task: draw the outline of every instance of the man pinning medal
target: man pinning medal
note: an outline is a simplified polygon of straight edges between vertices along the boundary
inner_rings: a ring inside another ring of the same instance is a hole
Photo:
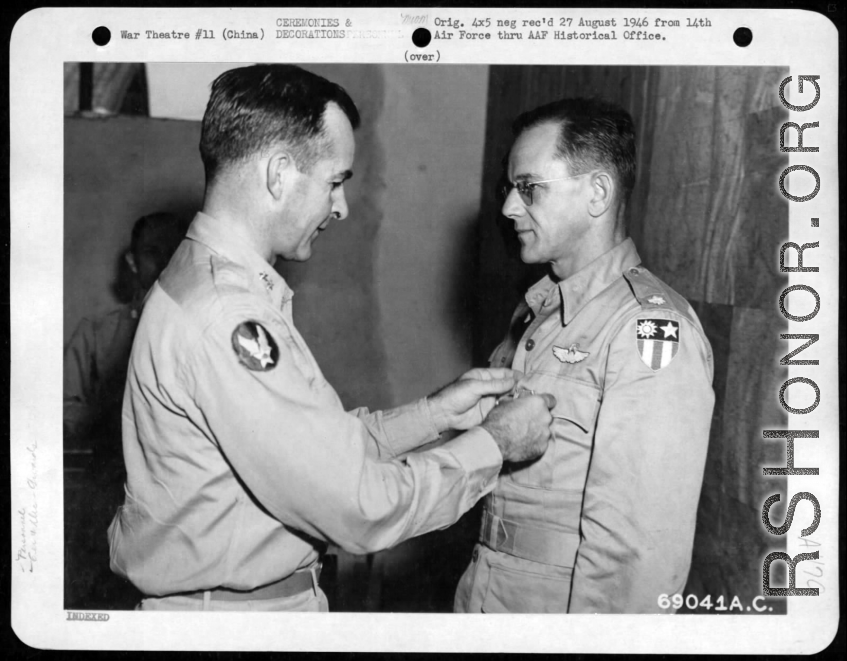
[[[123,412],[123,448],[127,471],[126,497],[109,530],[112,570],[130,580],[144,595],[141,610],[233,610],[326,611],[328,607],[319,583],[322,552],[329,541],[352,553],[371,553],[452,523],[495,487],[503,463],[538,458],[548,446],[553,398],[549,395],[526,396],[494,406],[494,397],[512,390],[517,376],[509,369],[473,370],[428,398],[386,412],[346,411],[292,321],[292,292],[273,268],[275,259],[306,261],[321,230],[349,215],[343,186],[352,173],[359,112],[342,87],[292,65],[259,65],[229,70],[215,80],[202,124],[200,149],[206,176],[205,202],[173,258],[151,290],[140,321],[131,356]],[[407,454],[450,428],[468,431],[435,449]]]

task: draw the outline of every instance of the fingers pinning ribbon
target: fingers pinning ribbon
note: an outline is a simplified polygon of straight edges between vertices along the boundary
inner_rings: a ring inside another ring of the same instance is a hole
[[[525,396],[535,395],[536,394],[534,390],[516,386],[511,391],[500,397],[495,401],[495,406],[504,401],[510,401]]]

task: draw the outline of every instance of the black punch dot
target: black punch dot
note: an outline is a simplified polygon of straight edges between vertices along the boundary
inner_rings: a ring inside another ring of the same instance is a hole
[[[104,26],[100,26],[95,29],[92,33],[92,39],[95,44],[100,47],[105,46],[110,42],[111,38],[111,33],[109,29]]]
[[[749,28],[741,27],[736,29],[733,35],[734,43],[741,48],[749,46],[753,38],[753,33]]]
[[[431,39],[431,35],[430,31],[426,28],[419,28],[414,31],[412,36],[412,40],[415,46],[422,48],[426,47],[430,43]]]

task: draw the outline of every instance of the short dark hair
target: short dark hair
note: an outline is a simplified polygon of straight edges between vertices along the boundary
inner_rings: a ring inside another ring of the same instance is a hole
[[[133,254],[137,254],[138,247],[142,236],[146,231],[155,229],[172,230],[174,238],[181,238],[185,233],[185,223],[177,215],[167,212],[157,212],[140,217],[136,220],[133,226],[131,237],[130,250]]]
[[[524,113],[517,117],[512,126],[515,139],[526,130],[544,123],[554,123],[559,125],[557,148],[558,155],[567,162],[572,174],[579,174],[601,167],[612,171],[621,192],[619,199],[626,203],[635,185],[636,165],[635,131],[632,119],[628,112],[616,104],[593,98],[568,98],[553,102]]]
[[[355,130],[360,122],[358,109],[343,87],[294,65],[276,64],[263,64],[229,70],[220,75],[212,84],[211,94],[202,122],[200,150],[208,184],[225,167],[261,152],[277,142],[284,142],[291,151],[298,168],[306,172],[312,168],[325,148],[325,144],[320,139],[324,129],[323,116],[328,103],[335,102],[346,115]]]

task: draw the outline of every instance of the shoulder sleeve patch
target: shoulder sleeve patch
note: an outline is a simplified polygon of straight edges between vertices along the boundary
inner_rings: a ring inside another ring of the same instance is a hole
[[[648,319],[638,318],[636,322],[636,343],[637,351],[642,362],[656,372],[669,365],[679,350],[681,322],[663,319]]]
[[[268,371],[274,368],[278,362],[279,354],[278,348],[272,337],[262,325],[254,321],[247,321],[239,324],[232,333],[232,346],[240,362],[249,369],[255,371]]]

